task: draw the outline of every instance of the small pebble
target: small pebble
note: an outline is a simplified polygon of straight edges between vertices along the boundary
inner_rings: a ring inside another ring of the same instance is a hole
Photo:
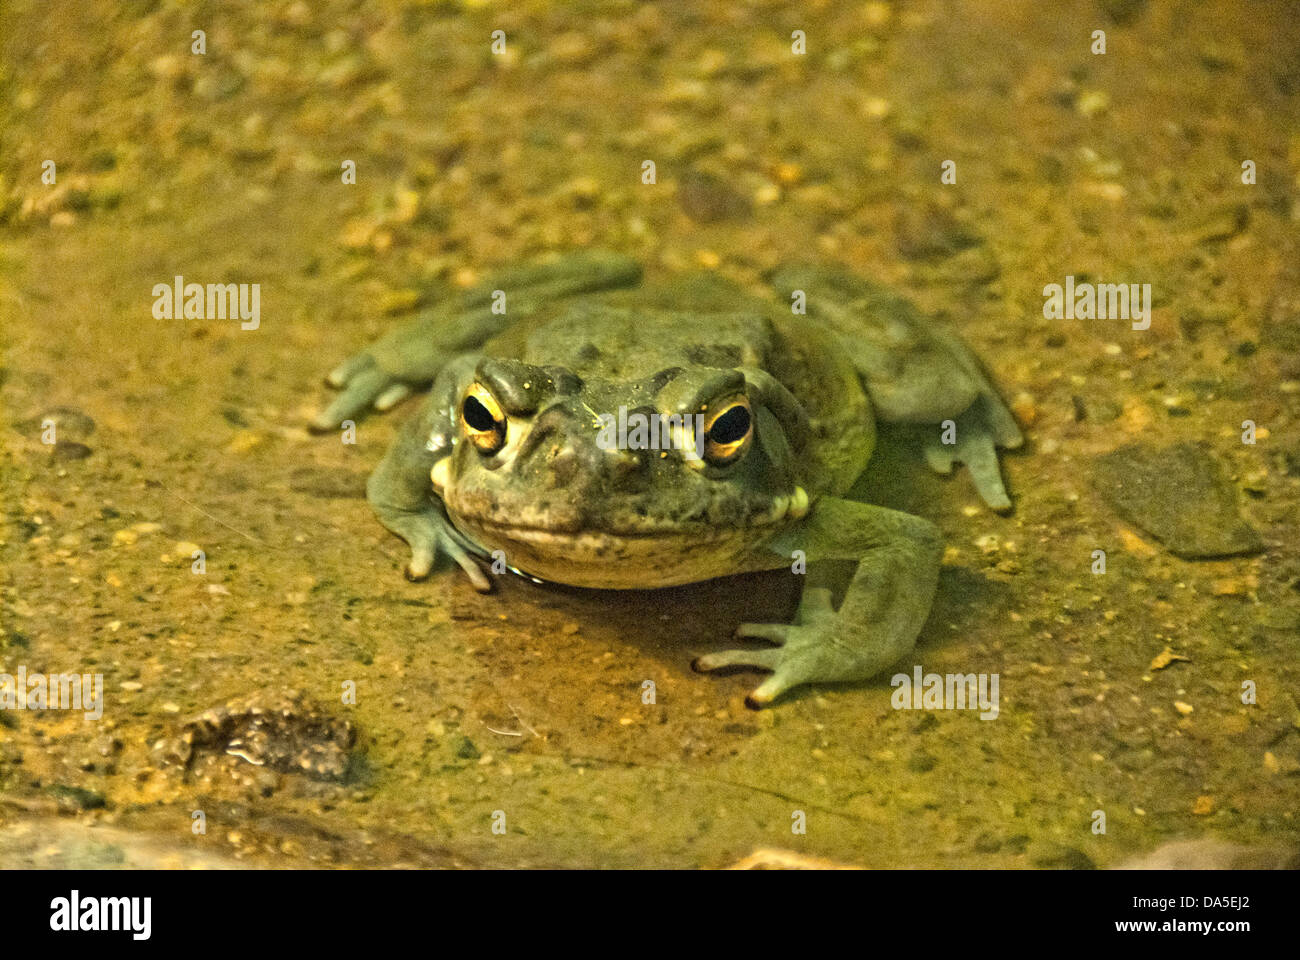
[[[420,303],[421,295],[418,290],[407,288],[387,291],[379,297],[377,304],[379,312],[389,315],[405,313],[415,308]]]
[[[1026,392],[1019,392],[1010,404],[1011,410],[1022,427],[1030,427],[1036,422],[1038,415],[1038,409],[1032,395]]]
[[[241,430],[236,433],[226,447],[227,452],[239,455],[245,454],[262,444],[265,438],[262,434],[251,431]]]
[[[1086,117],[1091,117],[1108,109],[1110,105],[1110,96],[1103,91],[1085,91],[1080,94],[1076,102],[1076,108],[1080,114]]]

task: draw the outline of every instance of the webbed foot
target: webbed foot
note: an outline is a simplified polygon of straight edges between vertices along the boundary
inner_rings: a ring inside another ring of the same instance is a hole
[[[1009,511],[1013,506],[1004,485],[997,450],[998,446],[1020,446],[1021,439],[1017,430],[1014,440],[1008,440],[1005,432],[1000,431],[990,410],[999,402],[981,394],[968,409],[953,419],[955,426],[954,444],[942,443],[942,433],[927,440],[924,449],[925,458],[930,467],[937,472],[946,475],[952,472],[954,463],[960,462],[965,465],[980,496],[989,507],[997,511]]]
[[[448,556],[459,565],[477,591],[488,594],[493,588],[493,582],[484,572],[473,554],[460,542],[455,531],[440,511],[432,508],[422,513],[380,513],[380,520],[387,528],[407,542],[411,549],[411,557],[403,571],[408,581],[424,580],[431,572],[439,553]]]
[[[734,667],[746,667],[770,670],[773,674],[746,697],[746,705],[752,709],[761,709],[786,691],[807,683],[832,679],[840,670],[845,654],[853,655],[835,636],[836,613],[831,604],[831,592],[825,588],[808,588],[804,592],[793,624],[759,623],[741,623],[734,633],[738,639],[762,639],[777,645],[771,648],[726,650],[697,658],[691,666],[701,673]]]
[[[928,615],[937,581],[942,545],[937,529],[925,520],[885,508],[825,497],[805,522],[772,548],[786,557],[792,548],[803,550],[809,563],[835,559],[856,559],[857,566],[839,609],[833,608],[831,591],[824,586],[806,585],[793,624],[745,623],[736,628],[736,637],[769,641],[774,647],[745,650],[733,649],[701,656],[692,665],[702,673],[732,667],[766,669],[773,673],[746,698],[746,705],[756,710],[769,704],[784,693],[805,684],[862,680],[875,676],[910,651]]]

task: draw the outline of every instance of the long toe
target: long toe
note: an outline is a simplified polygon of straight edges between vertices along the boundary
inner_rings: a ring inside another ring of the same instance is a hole
[[[412,391],[411,387],[404,383],[397,383],[385,389],[374,401],[374,406],[377,411],[384,412],[390,410],[408,396]]]
[[[493,589],[493,582],[484,572],[474,557],[449,537],[443,537],[442,547],[458,564],[471,582],[472,586],[480,593],[490,593]]]
[[[786,624],[754,623],[743,623],[737,626],[734,634],[736,638],[761,639],[777,644],[785,643],[790,631],[790,625]]]
[[[353,375],[371,363],[371,359],[367,353],[363,352],[354,355],[342,363],[327,375],[326,381],[332,388],[342,388]]]
[[[1012,505],[1003,484],[996,450],[991,437],[981,437],[962,452],[967,456],[966,465],[977,491],[989,507],[998,511],[1004,511],[1010,509]]]
[[[375,366],[362,371],[348,381],[342,391],[314,421],[312,425],[318,430],[325,431],[337,429],[343,420],[351,419],[371,405],[390,384],[391,378],[382,370]]]
[[[805,588],[801,597],[797,614],[800,625],[806,625],[835,616],[835,612],[832,602],[832,594],[830,588],[818,587]]]
[[[432,568],[435,556],[433,549],[428,545],[422,544],[412,547],[412,556],[404,571],[406,578],[411,581],[418,581],[427,578]]]
[[[693,662],[692,667],[699,672],[707,672],[732,667],[742,667],[775,670],[779,663],[781,653],[780,649],[763,649],[755,650],[731,649],[701,656]]]
[[[761,709],[769,705],[783,693],[795,686],[799,686],[799,682],[791,682],[778,672],[774,674],[752,691],[745,699],[745,705],[751,709]]]

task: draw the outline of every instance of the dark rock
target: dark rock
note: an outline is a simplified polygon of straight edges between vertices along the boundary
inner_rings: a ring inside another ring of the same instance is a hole
[[[117,165],[117,158],[112,150],[102,148],[93,151],[87,156],[86,161],[88,169],[94,172],[106,172],[115,169]]]
[[[1092,484],[1125,519],[1155,537],[1177,555],[1189,559],[1231,556],[1258,552],[1265,547],[1259,533],[1239,516],[1236,491],[1216,458],[1192,443],[1160,448],[1135,443],[1098,458],[1092,472]]]
[[[299,691],[264,691],[207,711],[184,724],[178,736],[163,741],[159,749],[160,759],[164,764],[176,764],[188,769],[200,753],[227,754],[282,773],[302,773],[315,780],[345,780],[350,768],[352,751],[356,744],[356,731],[350,720],[333,717]]]
[[[1266,605],[1257,613],[1256,622],[1267,629],[1300,633],[1300,609]]]
[[[366,494],[366,473],[346,472],[313,468],[304,468],[294,471],[290,479],[290,490],[320,499],[357,499],[364,498]]]
[[[1251,214],[1250,209],[1245,203],[1225,203],[1212,208],[1200,216],[1193,228],[1196,241],[1201,244],[1218,243],[1232,238],[1243,232],[1249,226]]]
[[[895,222],[896,245],[901,256],[910,260],[932,260],[947,257],[975,246],[980,242],[980,238],[961,225],[950,211],[933,204],[928,204],[920,207],[909,205],[900,210]]]
[[[1300,851],[1292,847],[1252,847],[1211,839],[1173,841],[1165,844],[1148,854],[1134,858],[1120,865],[1118,869],[1135,870],[1294,870],[1300,867]]]
[[[56,460],[68,461],[85,459],[91,455],[92,449],[87,445],[73,441],[59,441],[54,445],[51,456]]]
[[[1204,44],[1199,51],[1200,61],[1203,67],[1209,72],[1239,72],[1243,65],[1243,56],[1240,49],[1213,41],[1209,41]]]
[[[1059,185],[1065,183],[1068,179],[1068,173],[1065,164],[1059,156],[1049,153],[1041,156],[1036,160],[1037,173],[1043,180],[1052,185]],[[1073,106],[1074,96],[1071,91],[1067,96],[1064,106]]]
[[[1111,422],[1120,417],[1123,411],[1119,404],[1103,399],[1090,401],[1080,396],[1072,396],[1072,402],[1076,421],[1085,421],[1095,423],[1102,423]]]
[[[907,766],[910,771],[918,773],[927,773],[934,769],[937,764],[937,759],[933,756],[923,752],[919,752],[910,757]]]
[[[939,283],[956,284],[983,285],[991,283],[1000,275],[1001,269],[995,254],[987,246],[979,246],[963,250],[932,265],[929,269],[927,278]]]
[[[1097,869],[1096,864],[1084,853],[1076,848],[1070,847],[1055,843],[1047,842],[1037,846],[1030,859],[1035,866],[1045,869],[1092,870]]]
[[[696,222],[707,223],[749,217],[752,209],[750,201],[717,176],[697,171],[689,171],[683,176],[678,192],[678,201],[685,214]]]
[[[1030,836],[1023,834],[1016,834],[1006,840],[1004,846],[1011,852],[1015,854],[1021,854],[1025,852],[1029,845],[1030,841]]]
[[[1144,10],[1147,4],[1147,0],[1099,0],[1099,6],[1116,25],[1126,25],[1134,21]]]
[[[97,791],[78,787],[74,787],[56,784],[48,787],[48,793],[57,800],[61,808],[71,811],[82,811],[105,808],[106,804],[105,796]]]
[[[19,431],[39,439],[45,428],[45,420],[53,421],[56,441],[68,438],[86,439],[95,429],[95,421],[77,408],[60,406],[50,408],[38,414],[15,423]]]

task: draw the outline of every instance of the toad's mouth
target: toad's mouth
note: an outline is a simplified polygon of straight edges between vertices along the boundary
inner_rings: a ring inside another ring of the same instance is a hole
[[[796,520],[803,518],[811,508],[809,498],[804,488],[796,486],[790,494],[770,497],[766,509],[752,509],[743,519],[723,521],[702,517],[669,517],[639,516],[634,520],[610,526],[596,526],[584,524],[581,513],[566,511],[552,518],[536,510],[524,510],[506,520],[502,510],[484,510],[482,504],[474,499],[463,499],[450,490],[444,491],[444,506],[456,526],[466,532],[476,529],[501,537],[537,544],[569,545],[588,542],[593,544],[617,541],[703,541],[728,539],[738,531],[772,527],[787,519]]]
[[[755,560],[772,527],[718,526],[705,524],[620,531],[585,530],[571,531],[501,522],[450,513],[453,524],[489,556],[500,550],[507,569],[531,577],[575,586],[614,589],[641,589],[680,585],[768,566]]]
[[[671,525],[664,523],[659,526],[648,525],[633,529],[586,529],[561,526],[553,527],[503,522],[452,513],[452,517],[457,527],[475,529],[500,537],[540,545],[551,544],[567,546],[583,543],[604,544],[625,541],[668,542],[683,540],[700,541],[726,538],[745,528],[720,526],[703,522]]]

